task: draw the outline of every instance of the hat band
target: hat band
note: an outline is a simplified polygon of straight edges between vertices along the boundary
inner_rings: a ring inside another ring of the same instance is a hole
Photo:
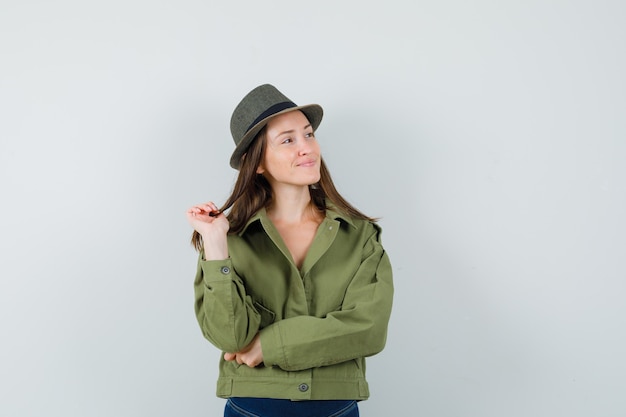
[[[297,105],[290,101],[278,103],[273,105],[267,109],[256,118],[249,126],[246,131],[246,133],[251,130],[254,126],[262,120],[272,115],[289,108],[297,107]]]

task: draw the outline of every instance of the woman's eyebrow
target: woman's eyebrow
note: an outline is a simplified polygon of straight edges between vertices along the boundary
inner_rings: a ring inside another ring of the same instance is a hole
[[[278,137],[281,136],[285,134],[289,134],[294,132],[296,130],[294,129],[289,129],[291,130],[284,131],[280,133],[279,133],[274,137]],[[304,126],[303,129],[304,130],[312,126],[310,125],[312,124],[308,124]]]
[[[277,137],[281,136],[285,134],[289,134],[294,132],[296,130],[292,129],[290,130],[284,131],[277,134],[275,137]]]

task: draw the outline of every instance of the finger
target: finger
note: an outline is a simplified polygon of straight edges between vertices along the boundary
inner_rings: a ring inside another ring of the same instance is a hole
[[[231,361],[235,359],[236,355],[233,353],[224,353],[224,359],[227,361]]]
[[[207,213],[213,210],[212,207],[212,206],[210,203],[206,203],[199,206],[200,210],[203,212]]]
[[[201,205],[202,210],[207,214],[212,217],[217,217],[220,213],[219,208],[212,202],[208,202]]]
[[[208,215],[212,217],[217,217],[220,213],[220,212],[217,206],[212,202],[211,202],[206,203],[201,205],[195,206],[196,210],[195,213],[198,214]]]
[[[213,202],[209,202],[205,203],[202,203],[194,205],[190,207],[189,211],[211,211],[215,206]]]
[[[199,208],[194,207],[194,208],[189,209],[187,213],[186,213],[189,218],[194,218],[199,217],[204,215],[205,217],[206,213],[207,212]]]
[[[206,210],[199,206],[192,206],[188,211],[188,213],[193,214],[191,215],[200,214],[206,211]]]
[[[187,213],[191,216],[203,215],[207,215],[215,217],[220,213],[215,204],[211,203],[207,203],[205,204],[197,205],[190,208]]]

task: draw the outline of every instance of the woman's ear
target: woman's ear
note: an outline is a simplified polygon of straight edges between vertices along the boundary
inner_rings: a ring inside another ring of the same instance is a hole
[[[256,170],[256,173],[259,174],[263,174],[265,171],[265,167],[264,169],[263,165],[262,161],[261,161],[258,166]],[[245,158],[245,153],[244,156]]]

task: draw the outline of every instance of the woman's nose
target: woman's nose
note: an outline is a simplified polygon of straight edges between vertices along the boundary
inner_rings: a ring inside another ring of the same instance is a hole
[[[305,155],[311,152],[311,143],[304,137],[299,140],[299,146],[298,150],[300,155]]]

